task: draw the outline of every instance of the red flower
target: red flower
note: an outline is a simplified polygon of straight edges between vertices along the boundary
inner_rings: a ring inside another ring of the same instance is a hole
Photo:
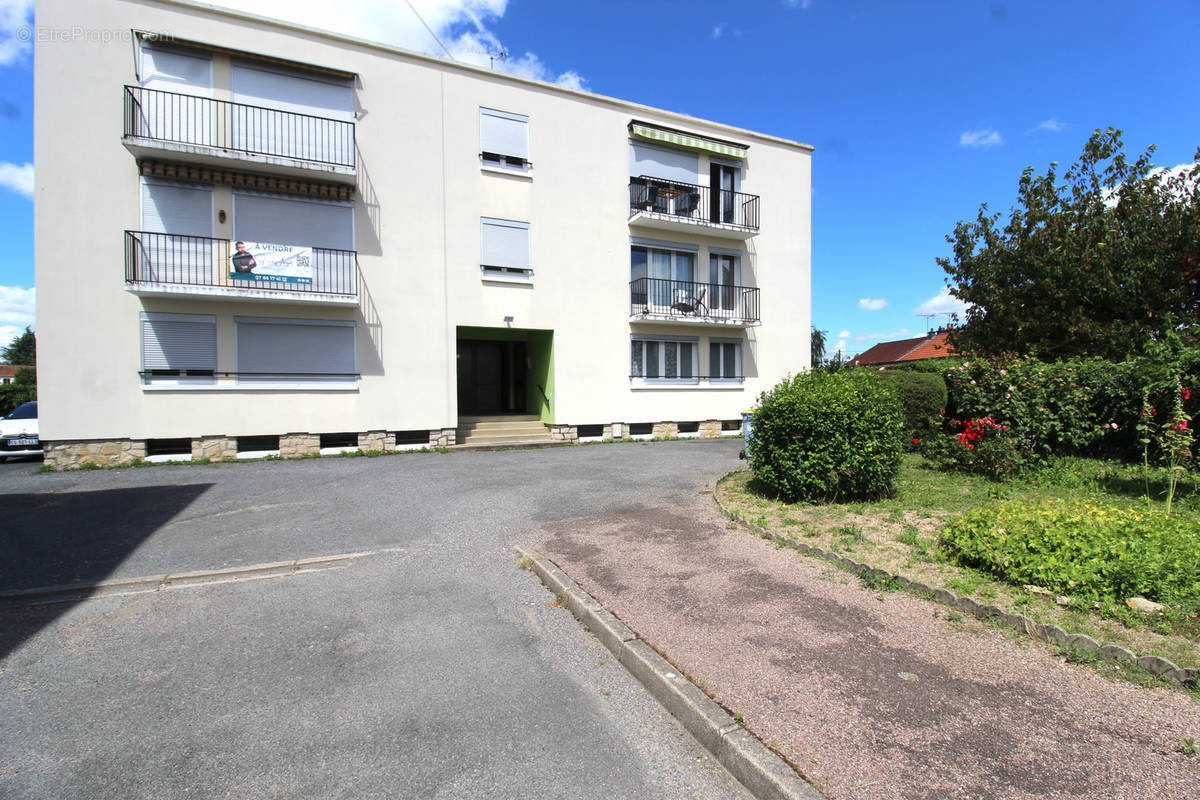
[[[1191,392],[1186,388],[1182,388],[1182,397],[1184,401],[1190,400]]]
[[[974,445],[970,444],[967,444],[966,447],[967,449],[971,450],[975,449]]]
[[[912,440],[912,444],[916,445],[920,443],[920,442],[919,438],[913,438]]]

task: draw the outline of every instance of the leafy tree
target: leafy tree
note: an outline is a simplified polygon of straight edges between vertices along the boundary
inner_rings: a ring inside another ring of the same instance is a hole
[[[1174,175],[1152,167],[1153,145],[1132,162],[1127,159],[1119,129],[1093,132],[1079,160],[1059,178],[1054,162],[1043,176],[1026,167],[1019,181],[1017,202],[1005,223],[984,204],[973,221],[960,221],[947,241],[953,246],[953,257],[937,259],[948,274],[951,294],[967,302],[966,323],[950,333],[952,342],[959,350],[987,354],[1010,352],[1033,354],[1047,360],[1088,354],[1118,360],[1140,351],[1145,341],[1160,338],[1170,329],[1199,331],[1200,315],[1200,162]]]
[[[819,367],[823,362],[825,358],[826,342],[826,332],[819,330],[812,326],[811,331],[811,355],[810,368],[815,369]]]
[[[0,351],[0,356],[6,364],[36,366],[36,338],[34,332],[27,326],[24,331],[13,339],[10,343]]]

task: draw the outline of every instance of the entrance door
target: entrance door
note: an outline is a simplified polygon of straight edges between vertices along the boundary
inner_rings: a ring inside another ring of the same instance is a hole
[[[526,363],[524,342],[498,342],[458,341],[457,348],[458,409],[460,415],[487,415],[511,413],[524,413],[526,409]]]

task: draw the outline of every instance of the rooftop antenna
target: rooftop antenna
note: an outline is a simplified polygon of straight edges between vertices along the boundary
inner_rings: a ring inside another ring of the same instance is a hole
[[[926,321],[926,325],[927,333],[932,330],[932,320],[939,315],[936,313],[928,313],[926,314],[920,314]]]
[[[466,51],[473,54],[488,55],[490,60],[489,68],[493,70],[495,69],[495,61],[497,58],[501,60],[507,60],[509,57],[509,52],[504,48],[502,47],[498,50],[493,51],[489,50]]]

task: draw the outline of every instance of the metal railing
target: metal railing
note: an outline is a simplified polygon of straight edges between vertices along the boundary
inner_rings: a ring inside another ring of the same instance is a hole
[[[303,293],[324,293],[351,296],[357,296],[356,251],[313,248],[309,268],[311,275],[310,283],[280,281],[276,276],[264,276],[260,278],[232,277],[235,272],[231,259],[231,241],[222,239],[126,230],[125,235],[125,279],[127,283],[154,283],[226,288],[267,289]]]
[[[753,323],[759,321],[759,288],[724,284],[652,278],[639,278],[630,282],[631,316],[642,315],[703,321]]]
[[[124,135],[184,145],[202,146],[248,154],[283,157],[329,165],[355,168],[355,126],[352,122],[128,85],[124,87]]]
[[[650,212],[714,224],[725,224],[751,230],[759,230],[759,196],[668,180],[651,176],[644,175],[630,179],[629,187],[631,215],[638,212]]]

